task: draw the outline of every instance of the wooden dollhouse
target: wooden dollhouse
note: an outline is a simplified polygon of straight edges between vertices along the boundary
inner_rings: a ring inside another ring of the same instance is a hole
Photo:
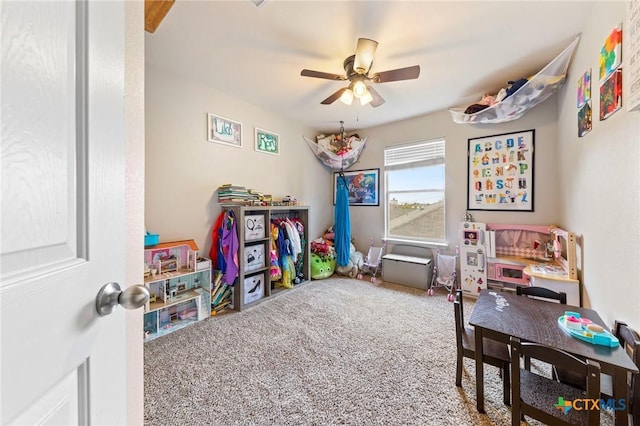
[[[145,264],[145,285],[149,290],[151,296],[145,307],[144,322],[145,341],[149,341],[209,317],[211,312],[211,261],[198,256],[198,247],[193,239],[159,244],[145,248],[144,260]]]

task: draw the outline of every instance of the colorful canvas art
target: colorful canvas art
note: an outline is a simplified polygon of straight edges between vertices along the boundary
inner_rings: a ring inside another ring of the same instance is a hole
[[[578,81],[577,92],[577,107],[579,108],[586,104],[591,98],[591,69],[587,70]]]
[[[600,51],[599,68],[599,77],[601,81],[608,77],[612,72],[618,68],[621,63],[622,37],[621,23],[618,27],[614,28],[605,41]]]
[[[591,102],[589,101],[580,108],[578,112],[578,136],[582,137],[591,131],[592,127],[592,111]]]
[[[621,108],[622,100],[622,69],[618,67],[600,87],[600,114],[599,116],[601,121],[606,119]]]

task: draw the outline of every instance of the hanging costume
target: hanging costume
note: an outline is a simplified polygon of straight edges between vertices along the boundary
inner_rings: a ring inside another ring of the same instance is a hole
[[[346,180],[342,174],[337,179],[337,192],[335,210],[334,214],[335,230],[335,238],[336,262],[338,266],[344,266],[348,265],[350,261],[351,237],[348,192]]]
[[[226,212],[222,211],[219,215],[214,224],[212,228],[212,243],[211,248],[209,253],[209,257],[212,262],[213,268],[221,271],[225,271],[225,261],[224,256],[222,250],[221,238],[222,234],[222,228],[223,222]]]
[[[226,264],[222,280],[230,286],[234,284],[239,272],[239,262],[238,257],[239,243],[237,235],[235,215],[232,210],[227,210],[223,221],[221,242],[223,257]]]

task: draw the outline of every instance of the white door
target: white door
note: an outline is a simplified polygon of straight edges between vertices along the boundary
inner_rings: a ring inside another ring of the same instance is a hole
[[[0,300],[1,304],[1,424],[42,424],[57,425],[90,424],[121,425],[126,423],[125,372],[125,315],[121,307],[108,316],[98,317],[94,303],[99,289],[107,282],[124,283],[124,8],[123,2],[21,1],[4,1],[0,2],[2,22],[1,93],[1,262]]]

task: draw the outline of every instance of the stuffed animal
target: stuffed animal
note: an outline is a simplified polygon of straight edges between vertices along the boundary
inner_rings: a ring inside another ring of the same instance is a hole
[[[311,279],[317,280],[327,278],[334,274],[335,267],[335,259],[329,256],[316,254],[317,253],[311,253]]]
[[[339,274],[348,276],[355,279],[362,268],[364,264],[364,255],[360,252],[356,251],[355,247],[352,242],[350,245],[350,253],[349,262],[345,266],[337,265],[335,271]]]

